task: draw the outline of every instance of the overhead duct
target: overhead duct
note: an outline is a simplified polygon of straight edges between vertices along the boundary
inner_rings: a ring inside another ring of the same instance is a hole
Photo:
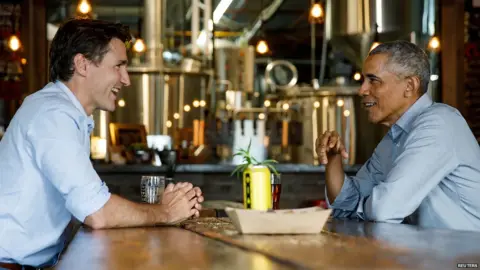
[[[237,44],[245,44],[256,34],[263,24],[266,21],[272,17],[279,8],[284,1],[285,0],[273,0],[271,4],[261,11],[259,15],[252,25],[252,27],[239,37],[236,41]]]

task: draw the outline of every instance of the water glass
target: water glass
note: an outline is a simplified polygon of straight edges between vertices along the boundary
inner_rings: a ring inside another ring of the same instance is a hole
[[[161,202],[163,195],[165,187],[165,177],[161,176],[142,176],[141,181],[141,201],[151,204],[157,204]]]

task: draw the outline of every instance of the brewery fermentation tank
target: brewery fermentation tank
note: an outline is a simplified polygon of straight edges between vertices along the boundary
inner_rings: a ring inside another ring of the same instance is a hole
[[[349,154],[349,158],[344,160],[344,164],[355,164],[357,155],[357,119],[359,104],[358,85],[337,85],[323,86],[319,91],[307,86],[298,86],[277,94],[268,96],[270,102],[275,103],[275,107],[286,110],[284,115],[276,113],[268,116],[271,122],[276,122],[279,129],[270,128],[267,133],[270,140],[269,157],[288,163],[318,164],[318,157],[315,147],[315,140],[326,131],[334,131],[338,132]]]
[[[383,42],[395,40],[407,40],[423,47],[430,36],[435,33],[435,0],[429,0],[421,1],[417,0],[326,0],[326,11],[325,34],[330,43],[335,49],[344,53],[347,57],[357,68],[361,68],[363,60],[365,59],[369,52],[373,42]]]

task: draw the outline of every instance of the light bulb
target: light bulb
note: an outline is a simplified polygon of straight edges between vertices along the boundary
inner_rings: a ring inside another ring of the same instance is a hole
[[[440,42],[438,38],[438,37],[433,36],[435,37],[432,37],[429,42],[428,47],[431,49],[436,50],[440,48]]]
[[[263,54],[267,53],[269,49],[267,44],[266,41],[262,40],[260,40],[257,45],[256,47],[256,51],[261,54]]]
[[[323,16],[323,10],[320,4],[317,3],[313,5],[311,9],[310,13],[313,18],[319,18]]]
[[[119,107],[125,107],[126,103],[124,99],[120,99],[118,102]]]
[[[78,11],[83,14],[88,14],[91,10],[91,6],[88,2],[87,0],[81,0],[81,1],[78,6]]]
[[[359,81],[361,78],[361,74],[358,72],[356,72],[353,77],[355,79],[353,80]]]
[[[136,52],[141,52],[145,51],[146,46],[145,45],[142,39],[138,38],[135,42],[133,48]]]
[[[17,51],[20,47],[20,41],[16,35],[12,35],[9,39],[8,44],[9,48],[13,51]]]

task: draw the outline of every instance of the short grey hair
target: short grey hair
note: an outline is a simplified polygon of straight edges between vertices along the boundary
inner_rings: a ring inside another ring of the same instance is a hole
[[[427,92],[430,78],[430,65],[429,60],[425,52],[420,48],[411,42],[399,40],[397,41],[382,43],[369,52],[369,56],[383,53],[388,54],[388,60],[387,65],[391,72],[395,73],[398,77],[418,76],[420,80],[420,86],[423,93]]]

